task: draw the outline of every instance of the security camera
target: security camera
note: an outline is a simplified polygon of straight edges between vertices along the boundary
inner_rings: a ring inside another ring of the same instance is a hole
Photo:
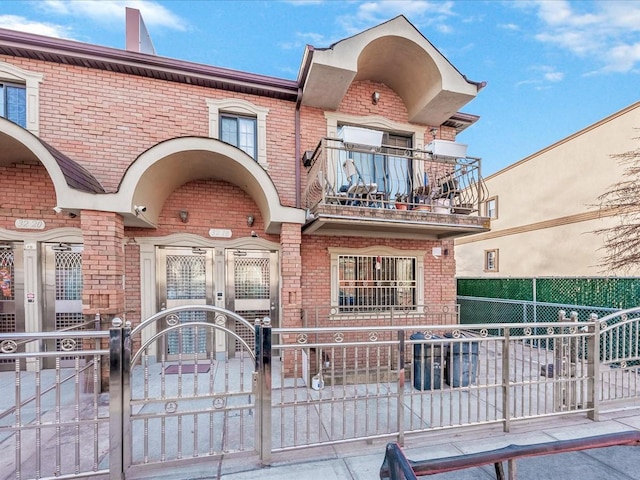
[[[146,212],[147,208],[146,206],[136,206],[138,205],[134,206],[134,211],[137,213]]]
[[[62,212],[62,208],[58,206],[54,206],[56,207],[53,207],[53,209],[56,214],[58,214]]]

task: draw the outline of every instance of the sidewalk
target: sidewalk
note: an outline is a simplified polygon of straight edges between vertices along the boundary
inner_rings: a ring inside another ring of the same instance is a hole
[[[135,477],[140,479],[169,480],[223,479],[228,480],[296,480],[309,479],[336,480],[340,479],[369,480],[378,479],[387,441],[378,440],[371,443],[361,442],[275,454],[271,467],[262,467],[256,457],[228,458],[150,475]],[[640,430],[640,409],[633,409],[603,415],[600,422],[594,422],[581,415],[563,418],[551,418],[513,424],[511,433],[504,433],[500,425],[486,426],[439,432],[407,437],[403,450],[408,459],[415,461],[459,455],[491,450],[514,444],[542,443],[636,430]],[[620,446],[525,458],[516,461],[517,480],[569,479],[592,480],[619,480],[640,479],[640,446]],[[494,465],[485,466],[423,477],[438,480],[496,479]],[[505,463],[505,477],[509,473]]]

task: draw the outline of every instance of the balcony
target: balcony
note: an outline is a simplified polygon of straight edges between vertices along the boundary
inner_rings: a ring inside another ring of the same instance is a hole
[[[480,169],[481,159],[467,157],[464,146],[452,142],[436,141],[423,150],[386,145],[370,146],[351,143],[339,138],[323,138],[314,151],[306,152],[302,161],[308,169],[307,184],[302,201],[309,214],[302,233],[320,235],[359,236],[400,238],[439,239],[453,238],[488,231],[490,226],[490,219],[480,215],[480,208],[487,195]]]

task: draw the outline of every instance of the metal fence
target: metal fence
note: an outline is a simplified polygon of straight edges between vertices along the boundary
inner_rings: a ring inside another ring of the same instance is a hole
[[[629,277],[534,277],[532,278],[458,278],[457,283],[457,291],[459,296],[511,300],[515,300],[561,306],[560,308],[566,308],[573,305],[592,306],[596,308],[609,307],[617,309],[628,309],[640,305],[640,278]]]
[[[344,326],[297,328],[271,328],[268,318],[255,324],[255,352],[229,351],[235,334],[230,325],[236,314],[211,306],[186,306],[159,313],[134,329],[116,322],[109,332],[65,332],[30,334],[0,333],[1,357],[6,362],[14,362],[14,370],[0,374],[3,395],[0,401],[0,470],[6,479],[76,478],[103,475],[121,479],[149,465],[157,469],[216,458],[221,455],[255,453],[268,465],[273,453],[366,439],[393,439],[401,443],[408,434],[500,423],[506,431],[514,421],[582,414],[596,420],[601,410],[636,405],[640,394],[638,381],[640,358],[640,308],[578,322],[562,317],[555,322],[461,325],[414,325]],[[199,328],[209,330],[214,356],[202,360],[197,352],[181,354],[173,362],[151,346],[170,334],[191,335]],[[172,323],[138,343],[135,336],[151,322],[196,308],[215,313],[209,322]],[[60,352],[37,352],[38,342],[47,337],[60,339]],[[109,394],[100,393],[100,374],[109,383]],[[93,348],[96,339],[103,342],[109,336],[109,349]],[[79,351],[71,339],[81,338],[84,348]],[[32,342],[20,351],[16,339]],[[50,358],[55,359],[53,368],[43,368]]]

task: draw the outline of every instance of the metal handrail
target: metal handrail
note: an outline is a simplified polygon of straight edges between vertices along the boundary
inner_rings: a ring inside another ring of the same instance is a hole
[[[327,137],[322,139],[305,164],[309,167],[306,190],[303,195],[305,207],[310,209],[319,204],[363,205],[391,209],[432,209],[437,213],[464,213],[479,212],[481,203],[487,198],[488,192],[481,175],[481,159],[476,157],[455,158],[434,156],[429,150],[383,145],[379,148],[345,144],[341,139]],[[360,200],[366,196],[366,203]]]
[[[380,470],[380,479],[398,480],[415,478],[419,476],[429,475],[477,467],[493,463],[496,467],[497,480],[504,480],[502,469],[497,466],[505,461],[509,461],[509,469],[515,470],[512,463],[515,459],[536,456],[571,452],[595,448],[602,448],[623,445],[640,445],[640,431],[627,431],[582,438],[524,445],[512,445],[489,451],[421,461],[413,461],[406,459],[400,447],[393,444],[388,444],[383,464]],[[410,467],[412,476],[397,476],[397,470],[392,469],[393,465],[405,463]],[[515,474],[508,477],[515,479]]]

